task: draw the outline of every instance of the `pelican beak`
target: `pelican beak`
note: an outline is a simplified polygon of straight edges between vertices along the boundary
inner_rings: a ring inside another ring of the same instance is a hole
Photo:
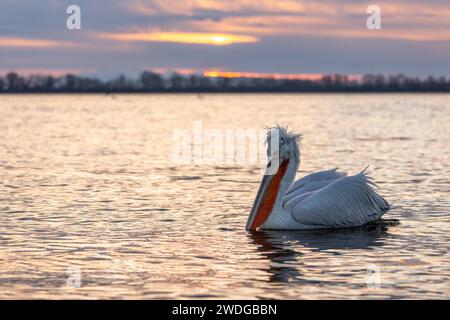
[[[255,199],[251,210],[245,227],[247,231],[254,231],[264,223],[270,215],[275,204],[281,182],[281,178],[282,179],[286,171],[289,161],[290,160],[283,160],[281,164],[275,174],[271,175],[264,175],[258,191],[257,195]],[[270,162],[267,167],[270,168]]]

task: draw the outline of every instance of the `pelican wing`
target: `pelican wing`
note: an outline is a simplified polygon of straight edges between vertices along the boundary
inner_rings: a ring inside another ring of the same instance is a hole
[[[390,207],[386,200],[381,197],[375,189],[370,177],[363,172],[353,176],[339,178],[327,185],[315,191],[311,192],[306,196],[292,208],[290,210],[295,220],[303,224],[312,225],[320,225],[332,227],[358,226],[377,219],[381,217]]]
[[[287,194],[294,192],[300,189],[305,189],[309,185],[319,182],[334,180],[347,176],[347,173],[337,171],[337,168],[333,168],[335,169],[321,171],[310,174],[301,178],[294,182],[288,191]]]
[[[347,176],[347,173],[343,172],[338,172],[336,167],[335,169],[327,170],[313,173],[302,178],[294,182],[286,194],[283,198],[283,206],[288,209],[292,209],[301,201],[302,201],[308,197],[314,192],[330,184],[340,178]]]

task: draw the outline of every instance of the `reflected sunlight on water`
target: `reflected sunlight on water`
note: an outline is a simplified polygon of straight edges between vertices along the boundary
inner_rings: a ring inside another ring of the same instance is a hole
[[[0,101],[0,298],[385,298],[450,298],[449,216],[450,196],[450,95],[229,95],[57,95],[25,96],[3,95]],[[395,207],[381,222],[364,227],[340,230],[305,232],[245,232],[244,225],[260,181],[259,168],[248,165],[174,165],[170,160],[172,130],[183,128],[191,129],[193,121],[201,121],[206,128],[262,128],[278,121],[304,133],[302,163],[298,175],[339,166],[343,170],[355,173],[371,163],[369,171],[378,183],[382,193]],[[368,285],[370,265],[378,268],[376,286]],[[74,270],[79,272],[80,282],[71,282]]]

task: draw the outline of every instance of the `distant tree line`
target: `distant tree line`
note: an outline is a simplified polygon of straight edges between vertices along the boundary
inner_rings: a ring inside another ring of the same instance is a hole
[[[314,92],[450,92],[450,78],[440,77],[430,77],[423,79],[416,77],[408,77],[402,74],[387,76],[379,74],[367,74],[356,80],[341,74],[325,75],[319,80],[282,79],[266,78],[243,78],[207,77],[200,75],[182,75],[175,73],[168,76],[145,70],[138,78],[134,79],[121,75],[111,80],[103,81],[95,78],[85,77],[69,74],[58,77],[47,75],[31,75],[26,77],[10,71],[5,77],[0,77],[0,93],[120,93],[171,92]]]

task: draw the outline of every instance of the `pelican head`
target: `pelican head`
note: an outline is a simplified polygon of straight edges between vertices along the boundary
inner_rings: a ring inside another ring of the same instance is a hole
[[[285,160],[291,161],[300,162],[300,155],[301,143],[302,135],[289,130],[287,126],[285,127],[279,125],[275,125],[277,126],[267,128],[267,136],[266,140],[267,146],[267,155],[269,160],[268,167],[270,167],[270,162],[273,160],[278,158],[281,162]]]
[[[292,168],[293,173],[292,180],[300,163],[300,157],[301,141],[302,135],[289,130],[288,127],[277,125],[276,126],[267,128],[267,150],[268,162],[265,173],[246,224],[246,230],[255,230],[266,221],[273,209],[279,193],[282,180],[285,176],[288,167]]]

